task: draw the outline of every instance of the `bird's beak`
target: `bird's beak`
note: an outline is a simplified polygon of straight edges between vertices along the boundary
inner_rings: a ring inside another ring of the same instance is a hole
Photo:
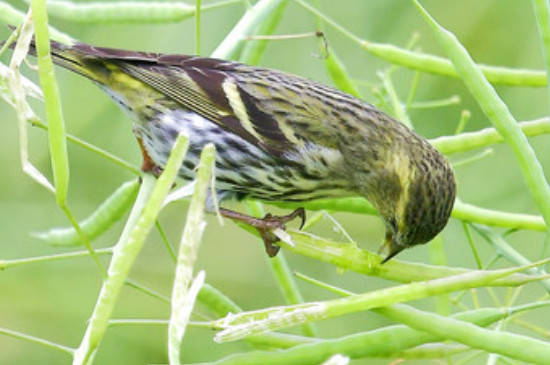
[[[396,243],[393,235],[387,235],[384,243],[380,248],[378,253],[380,254],[385,251],[387,251],[388,255],[381,261],[381,265],[388,261],[402,251],[404,248],[403,246]]]

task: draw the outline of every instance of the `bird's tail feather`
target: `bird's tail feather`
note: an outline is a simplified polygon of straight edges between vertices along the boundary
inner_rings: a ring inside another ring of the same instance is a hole
[[[101,73],[95,72],[98,67],[91,67],[91,63],[95,62],[99,66],[97,57],[94,61],[94,57],[74,47],[52,40],[50,43],[50,51],[52,59],[55,64],[68,70],[79,74],[93,81],[101,83]],[[33,38],[29,46],[28,54],[32,56],[37,56],[36,44]],[[15,46],[15,42],[9,45],[12,50]],[[6,42],[0,42],[0,48],[4,43]]]
[[[97,74],[87,65],[86,56],[87,55],[70,46],[55,41],[51,41],[50,44],[52,59],[55,64],[66,69],[79,74],[94,81],[100,81]],[[36,50],[35,41],[32,39],[29,49],[29,54],[36,57]]]

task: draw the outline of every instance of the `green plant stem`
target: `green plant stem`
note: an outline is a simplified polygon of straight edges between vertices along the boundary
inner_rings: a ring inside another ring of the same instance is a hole
[[[275,352],[271,351],[258,351],[232,355],[215,363],[219,365],[238,365],[257,364],[268,365],[272,364],[299,365],[319,364],[332,355],[338,353],[349,356],[354,359],[369,357],[393,357],[398,353],[425,343],[443,341],[445,337],[415,330],[403,325],[395,325],[367,332],[359,333],[328,340],[319,340],[313,343],[300,345],[289,349]],[[504,309],[491,309],[487,308],[458,313],[452,317],[461,321],[474,323],[479,326],[487,326],[506,317],[510,313]],[[392,306],[396,311],[402,306]],[[385,309],[378,310],[381,315]]]
[[[153,298],[155,298],[165,303],[170,303],[170,299],[161,294],[135,281],[130,279],[126,279],[125,284],[130,287],[135,289],[136,290]]]
[[[134,179],[123,184],[110,196],[88,217],[78,224],[81,228],[83,233],[91,240],[102,234],[126,213],[135,199],[139,186],[137,179]],[[74,227],[64,227],[62,228],[52,228],[44,232],[37,232],[31,234],[49,244],[56,245],[72,246],[83,244],[80,240],[80,236]]]
[[[365,50],[374,56],[378,57],[394,64],[429,73],[458,78],[459,74],[455,69],[451,61],[442,57],[422,53],[401,48],[393,45],[371,42],[360,38],[321,12],[302,0],[295,0],[295,2],[322,19],[332,27],[354,42],[358,44]],[[521,69],[514,69],[497,66],[479,65],[480,69],[490,83],[523,87],[527,86],[540,87],[547,85],[546,75],[544,71]]]
[[[103,337],[116,302],[118,295],[123,284],[131,267],[131,257],[128,261],[129,254],[137,257],[142,242],[133,237],[132,233],[138,230],[133,228],[141,220],[142,210],[154,187],[154,177],[148,175],[144,175],[140,191],[124,230],[117,244],[113,250],[113,256],[109,265],[108,276],[104,282],[82,341],[73,358],[73,365],[91,365],[97,348],[100,342]],[[124,253],[130,249],[130,253]]]
[[[476,224],[471,226],[488,241],[495,249],[497,253],[516,265],[520,266],[532,264],[531,262],[516,250],[501,236],[496,234],[486,227]],[[534,267],[526,271],[533,275],[549,275],[542,267]],[[550,293],[550,279],[546,280],[541,280],[540,284],[544,286]]]
[[[3,24],[9,24],[18,25],[22,23],[24,19],[25,14],[20,11],[16,9],[11,5],[4,2],[0,2],[0,19]],[[52,38],[65,43],[69,44],[73,42],[73,38],[68,35],[59,31],[52,27],[49,27],[51,34]]]
[[[472,349],[466,346],[462,345],[450,345],[434,343],[428,343],[411,349],[396,353],[393,357],[403,359],[420,359],[425,360],[430,359],[434,359],[434,361],[438,361],[438,359],[443,359],[450,358],[450,356],[462,353],[468,352],[472,352]]]
[[[18,259],[0,260],[0,270],[3,270],[23,265],[30,264],[60,260],[68,259],[72,258],[85,257],[90,256],[90,251],[77,251],[79,252],[74,252],[59,254],[49,255],[34,257],[30,257]],[[104,255],[113,253],[111,248],[96,249],[95,252],[98,255]]]
[[[19,155],[23,172],[51,192],[55,194],[55,188],[50,182],[29,160],[28,141],[28,123],[39,119],[38,118],[26,100],[29,84],[20,74],[20,66],[26,56],[28,47],[33,36],[33,32],[31,18],[32,13],[30,11],[23,20],[19,29],[18,40],[14,48],[8,71],[4,69],[5,75],[4,80],[8,86],[5,89],[7,94],[7,98],[15,108],[18,120],[19,140]],[[36,90],[37,87],[29,87],[35,90],[30,95],[37,96],[37,91],[39,97],[43,99],[42,90]]]
[[[423,101],[411,102],[407,109],[432,109],[445,107],[453,105],[460,105],[460,98],[457,94],[449,97],[441,99],[435,100]]]
[[[483,74],[481,70],[473,61],[467,51],[459,42],[453,34],[439,25],[416,0],[412,0],[428,23],[432,28],[442,47],[450,58],[457,71],[485,114],[514,152],[518,161],[528,188],[548,227],[550,227],[550,187],[545,177],[544,171],[526,137],[522,132],[512,114]]]
[[[81,227],[69,208],[66,204],[60,206],[61,209],[65,214],[78,236],[83,245],[87,248],[98,270],[103,278],[106,278],[107,274],[103,266],[94,250],[88,237]]]
[[[57,203],[69,220],[78,234],[80,239],[89,251],[101,275],[105,277],[105,270],[95,254],[87,237],[82,230],[67,204],[67,199],[69,179],[69,169],[66,140],[65,124],[63,118],[58,86],[55,77],[52,59],[50,52],[50,40],[45,0],[31,0],[32,17],[35,29],[35,45],[38,63],[40,84],[44,97],[46,113],[48,124],[48,137]]]
[[[218,290],[206,283],[202,287],[198,296],[198,300],[218,317],[222,317],[230,313],[237,313],[243,310],[229,298]],[[311,338],[277,333],[268,333],[248,338],[247,342],[256,347],[267,348],[287,348],[313,341]],[[3,270],[27,264],[31,264],[84,257],[91,255],[88,251],[79,251],[75,252],[20,259],[4,260],[0,260],[0,270]],[[164,302],[170,303],[169,299],[160,296],[156,293],[127,279],[126,284],[130,285],[147,294],[158,298]],[[110,248],[105,248],[94,251],[99,255],[111,255],[114,249]]]
[[[327,50],[328,54],[325,60],[325,63],[328,74],[331,78],[335,86],[339,89],[358,98],[362,98],[361,97],[359,90],[352,79],[349,75],[347,70],[344,64],[340,59],[333,49],[329,49],[331,50]]]
[[[378,308],[399,303],[472,288],[486,286],[495,280],[505,277],[518,271],[524,270],[532,266],[501,270],[472,272],[449,277],[416,283],[405,284],[340,299],[282,307],[274,307],[263,310],[234,314],[212,322],[213,328],[223,329],[216,335],[215,340],[221,342],[232,341],[267,331],[271,331],[298,325],[303,323],[336,317],[345,314]],[[536,265],[544,264],[540,262]]]
[[[538,231],[547,231],[547,227],[541,216],[516,213],[503,212],[479,207],[459,201],[456,201],[452,215],[452,217],[465,221],[478,223],[491,226],[518,229],[524,229]]]
[[[453,340],[460,343],[492,353],[496,353],[533,364],[547,364],[550,357],[550,344],[539,340],[511,333],[486,329],[480,327],[466,322],[451,318],[447,318],[415,309],[411,307],[402,307],[399,314],[392,313],[389,317],[415,329]]]
[[[532,3],[535,10],[535,14],[541,42],[541,48],[543,56],[545,66],[547,81],[547,89],[549,97],[550,95],[550,4],[548,0],[532,0]]]
[[[110,153],[100,148],[77,137],[67,133],[67,140],[88,150],[118,165],[137,175],[141,174],[141,170],[137,167]],[[32,121],[32,125],[42,129],[46,131],[48,130],[48,126],[40,121]]]
[[[475,272],[467,269],[448,267],[434,266],[397,260],[392,260],[380,266],[381,257],[376,254],[360,249],[353,243],[338,242],[319,237],[303,232],[287,229],[287,232],[293,244],[289,244],[283,240],[278,244],[286,250],[332,264],[340,268],[366,275],[370,275],[399,282],[420,282],[468,272]],[[515,286],[522,285],[534,279],[528,275],[516,274],[508,277],[496,280],[487,285],[494,286]]]
[[[47,3],[48,12],[54,17],[77,23],[106,24],[116,24],[127,23],[131,24],[164,23],[180,22],[195,15],[196,11],[196,7],[184,3],[156,2],[119,1],[115,2],[95,2],[77,3],[69,1],[53,0],[49,0]],[[206,11],[216,9],[228,5],[238,3],[240,0],[227,0],[202,6],[201,10]]]
[[[494,154],[494,150],[491,148],[489,148],[476,153],[466,157],[459,159],[458,159],[453,162],[453,166],[455,169],[461,166],[463,166],[474,163],[489,156],[495,155]]]
[[[37,344],[62,352],[72,355],[74,354],[75,349],[52,342],[44,339],[29,335],[19,332],[4,328],[0,328],[0,334],[2,334],[10,337],[15,338],[21,339],[25,341]]]
[[[45,1],[37,0],[31,0],[31,6],[33,15],[35,30],[36,48],[39,71],[40,84],[44,95],[46,111],[48,122],[49,142],[56,193],[58,205],[62,207],[66,205],[69,176],[69,170],[66,141],[65,124],[63,118],[58,86],[55,77],[50,51],[50,39],[48,25],[47,13],[45,5]]]
[[[447,155],[464,152],[483,147],[486,147],[498,143],[506,142],[501,134],[494,128],[486,128],[481,130],[473,132],[465,132],[452,136],[445,136],[432,139],[429,142],[441,152]],[[546,117],[531,121],[517,123],[525,135],[531,137],[550,133],[550,118]]]
[[[232,58],[244,37],[248,35],[274,10],[284,0],[259,0],[253,7],[248,9],[231,31],[211,55],[214,58]]]
[[[195,0],[195,54],[200,56],[201,52],[201,31],[202,9],[202,0]]]
[[[265,51],[268,41],[267,39],[258,39],[254,40],[248,40],[244,46],[240,56],[240,62],[251,65],[257,65]],[[283,0],[254,30],[254,34],[265,35],[272,35],[275,31],[281,20],[289,0]]]
[[[204,282],[204,271],[202,271],[194,278],[194,268],[198,255],[199,246],[206,223],[204,219],[204,212],[208,189],[216,155],[214,144],[207,144],[201,154],[194,190],[181,240],[172,293],[171,314],[168,329],[168,354],[171,365],[180,365],[180,353],[181,343],[194,306],[197,295]]]
[[[384,88],[388,96],[391,107],[392,113],[395,118],[400,121],[408,127],[413,129],[412,123],[409,116],[406,111],[404,105],[399,98],[396,91],[391,78],[391,69],[386,71],[379,74],[382,80]]]
[[[148,175],[144,176],[141,189],[127,224],[113,253],[108,272],[108,276],[103,285],[87,329],[81,343],[74,356],[73,365],[82,364],[90,364],[93,360],[97,348],[104,334],[122,286],[128,276],[130,270],[150,230],[154,224],[163,202],[175,179],[182,163],[187,149],[187,139],[183,136],[179,136],[176,142],[163,172],[155,184],[152,176]],[[144,201],[148,201],[142,209],[140,208]]]
[[[284,253],[281,252],[276,256],[268,260],[269,265],[281,292],[287,304],[299,304],[304,302],[303,298],[285,258]],[[254,201],[247,201],[248,213],[255,217],[261,217],[265,215],[263,208],[261,203]],[[307,323],[302,326],[302,331],[304,335],[312,337],[315,336],[316,331],[313,325],[309,323]]]
[[[284,256],[280,254],[277,257],[273,258],[273,262],[271,266],[273,272],[276,278],[280,288],[286,300],[287,304],[296,304],[303,303],[304,300],[298,287],[293,277],[289,266]],[[311,337],[315,337],[317,332],[315,326],[309,322],[302,325],[302,331],[304,335]]]
[[[542,217],[534,215],[504,212],[475,206],[471,204],[464,203],[457,199],[453,208],[452,217],[465,221],[491,226],[515,229],[524,229],[538,231],[546,231],[547,227]],[[309,210],[322,210],[376,215],[377,213],[370,203],[363,198],[348,198],[319,200],[301,203],[281,202],[268,202],[266,203],[285,208],[292,208],[303,207]]]
[[[237,313],[242,312],[242,309],[229,298],[215,288],[205,283],[201,289],[197,298],[200,303],[204,305],[218,317],[222,317],[227,315],[230,313]],[[246,339],[247,342],[256,347],[265,348],[288,348],[306,343],[315,342],[313,338],[270,332],[255,336],[251,336]]]

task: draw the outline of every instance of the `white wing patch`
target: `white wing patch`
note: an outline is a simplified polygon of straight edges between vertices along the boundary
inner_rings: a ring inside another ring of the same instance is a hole
[[[255,129],[248,115],[247,110],[241,98],[235,82],[234,83],[231,79],[227,79],[223,82],[222,87],[228,99],[230,105],[235,115],[239,120],[244,129],[260,141],[262,140],[261,136]]]

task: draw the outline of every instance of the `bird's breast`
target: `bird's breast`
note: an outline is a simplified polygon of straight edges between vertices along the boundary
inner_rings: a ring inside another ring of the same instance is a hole
[[[189,148],[179,174],[184,180],[193,180],[203,147],[209,143],[214,143],[217,152],[215,177],[217,190],[227,196],[243,197],[248,196],[263,200],[280,201],[304,201],[322,198],[351,195],[347,188],[347,181],[335,171],[341,163],[342,156],[338,151],[314,145],[305,145],[299,149],[287,151],[282,155],[274,155],[263,149],[224,129],[217,124],[195,113],[183,110],[172,110],[165,113],[160,113],[154,118],[146,122],[141,121],[134,123],[134,132],[141,141],[148,155],[157,166],[164,167],[177,137],[181,133],[189,138]]]

